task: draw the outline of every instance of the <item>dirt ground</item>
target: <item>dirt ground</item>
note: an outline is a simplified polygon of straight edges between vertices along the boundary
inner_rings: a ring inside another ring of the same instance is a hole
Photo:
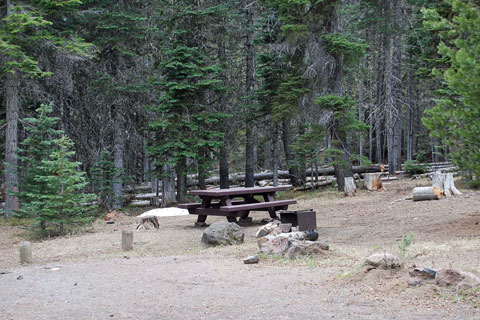
[[[387,191],[372,192],[360,190],[354,198],[347,198],[333,190],[302,194],[293,208],[314,208],[317,213],[317,223],[321,241],[329,243],[331,250],[321,257],[292,260],[263,256],[258,265],[244,265],[241,258],[258,252],[254,235],[266,213],[252,213],[255,222],[243,225],[246,236],[244,245],[212,248],[204,248],[200,242],[203,229],[193,228],[195,217],[187,216],[159,218],[160,228],[134,232],[134,250],[127,253],[120,251],[121,230],[135,230],[137,223],[134,217],[123,216],[110,225],[100,220],[88,233],[33,242],[34,264],[22,267],[18,260],[18,243],[26,237],[22,228],[7,226],[0,227],[0,319],[192,319],[287,319],[299,317],[309,319],[480,319],[480,292],[458,292],[428,284],[409,288],[407,269],[395,271],[373,270],[367,273],[362,266],[364,259],[372,253],[386,251],[399,255],[398,242],[405,234],[415,234],[415,243],[408,248],[405,264],[437,268],[452,268],[479,273],[480,266],[480,192],[465,190],[463,195],[438,201],[415,202],[404,199],[410,195],[413,187],[430,185],[431,181],[403,179],[386,185]],[[222,217],[209,217],[207,222],[222,221]]]

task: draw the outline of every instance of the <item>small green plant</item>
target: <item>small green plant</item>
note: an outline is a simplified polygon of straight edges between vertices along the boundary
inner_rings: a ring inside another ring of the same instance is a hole
[[[108,151],[101,151],[99,158],[91,170],[91,176],[90,181],[95,191],[99,196],[99,206],[104,209],[111,210],[115,201],[113,189],[113,184],[121,182],[124,175],[123,170],[116,169],[115,167],[112,154]]]
[[[419,163],[417,160],[409,160],[405,162],[405,166],[404,170],[411,175],[418,174],[426,173],[428,170],[428,166],[424,164]]]
[[[415,235],[412,233],[411,233],[407,235],[403,235],[402,238],[398,244],[399,253],[402,260],[402,264],[404,264],[407,253],[408,248],[413,244],[415,239]]]

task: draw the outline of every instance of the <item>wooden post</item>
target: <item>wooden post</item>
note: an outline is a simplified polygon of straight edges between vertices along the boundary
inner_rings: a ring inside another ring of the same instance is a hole
[[[122,250],[124,251],[128,251],[133,250],[133,232],[122,231]]]
[[[32,254],[32,250],[31,243],[27,241],[24,241],[20,243],[19,251],[20,255],[20,260],[22,264],[27,263],[32,263],[33,261]]]

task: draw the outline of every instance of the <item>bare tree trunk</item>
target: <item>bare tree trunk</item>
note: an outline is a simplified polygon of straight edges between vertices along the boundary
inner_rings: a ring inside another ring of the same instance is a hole
[[[198,173],[199,189],[201,189],[205,190],[206,188],[206,177],[207,179],[206,164],[207,151],[203,146],[199,151],[199,155],[197,164],[198,166]]]
[[[18,191],[18,176],[17,172],[18,168],[17,150],[18,146],[18,131],[19,97],[19,93],[20,81],[18,72],[14,73],[7,73],[5,82],[6,126],[5,155],[5,170],[4,168],[6,194],[5,195],[6,200],[5,207],[5,217],[8,217],[10,212],[19,209],[18,198],[9,192],[13,192]]]
[[[254,57],[253,32],[253,8],[249,7],[245,11],[247,22],[247,32],[245,45],[246,49],[246,89],[247,105],[251,105],[252,99],[254,79]],[[253,187],[255,182],[254,179],[255,160],[254,147],[254,139],[253,118],[249,113],[250,106],[247,106],[246,115],[246,129],[245,168],[246,179],[245,180],[245,187]]]
[[[282,122],[282,137],[285,156],[287,162],[287,166],[288,170],[291,175],[291,182],[293,186],[299,186],[300,182],[298,168],[294,163],[295,158],[293,152],[292,154],[290,146],[291,144],[291,135],[290,120],[285,118]]]
[[[272,148],[271,145],[271,141],[272,140],[268,139],[265,141],[264,152],[264,161],[263,165],[264,169],[269,170],[273,169],[272,168],[271,161]]]
[[[113,190],[113,209],[118,209],[122,207],[123,203],[123,181],[122,181],[124,169],[125,142],[123,131],[125,130],[124,121],[124,116],[121,111],[122,107],[118,106],[115,109],[114,141],[114,164],[115,170],[114,181],[112,186]]]
[[[273,180],[274,186],[278,186],[278,173],[280,160],[279,160],[278,131],[278,126],[275,122],[274,126],[273,135]]]
[[[386,78],[386,88],[385,95],[387,118],[386,124],[388,157],[389,169],[390,174],[394,174],[395,171],[400,169],[401,161],[401,133],[402,85],[402,67],[401,69],[402,57],[402,4],[401,0],[393,0],[385,2],[388,11],[387,17],[391,18],[391,1],[393,1],[393,47],[391,51],[391,42],[390,38],[385,48],[386,58],[386,66],[385,70]]]
[[[144,181],[148,181],[150,176],[150,172],[149,159],[147,148],[147,139],[145,136],[144,140],[144,144],[143,161],[143,179]]]
[[[407,87],[408,103],[406,113],[405,142],[406,156],[406,160],[413,160],[413,114],[412,110],[413,110],[415,104],[413,94],[414,96],[414,75],[411,69],[412,67],[410,65],[408,72],[408,89]]]
[[[177,178],[177,191],[176,198],[179,203],[181,203],[185,202],[186,191],[186,182],[185,180],[186,176],[185,171],[186,173],[186,159],[182,159],[177,161],[175,168],[175,170]]]
[[[223,130],[222,131],[224,135],[222,140],[222,144],[219,151],[219,165],[220,187],[222,189],[229,189],[229,153],[227,141],[227,137],[230,129],[229,125],[224,121],[221,125]],[[227,63],[227,59],[225,49],[225,42],[220,38],[218,53],[219,60],[222,66],[225,67]],[[222,94],[220,104],[221,112],[227,112],[227,99],[226,95]],[[227,87],[228,83],[227,78],[223,72],[222,75],[222,82],[223,86]]]
[[[162,169],[163,170],[162,179],[162,207],[167,207],[172,205],[176,203],[175,184],[175,177],[172,168],[168,165],[164,165]]]

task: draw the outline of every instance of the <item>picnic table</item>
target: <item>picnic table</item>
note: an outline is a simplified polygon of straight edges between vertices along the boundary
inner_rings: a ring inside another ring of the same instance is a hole
[[[195,195],[201,198],[202,203],[191,203],[178,205],[179,208],[188,209],[189,214],[198,215],[196,225],[200,226],[204,225],[208,215],[219,216],[225,216],[229,222],[237,222],[237,217],[244,221],[252,221],[248,216],[251,211],[268,211],[271,218],[277,218],[276,210],[287,210],[289,204],[296,204],[296,200],[274,200],[274,196],[277,191],[284,191],[289,187],[250,187],[248,188],[215,189],[205,190],[192,190],[188,192],[191,195]],[[263,202],[258,200],[255,196],[263,196]]]

